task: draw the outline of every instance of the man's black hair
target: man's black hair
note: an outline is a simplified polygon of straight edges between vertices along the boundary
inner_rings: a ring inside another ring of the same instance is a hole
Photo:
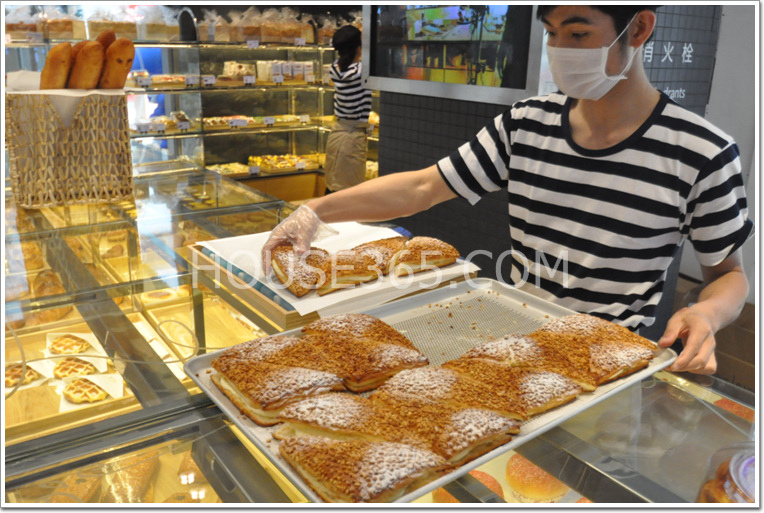
[[[599,10],[613,19],[616,33],[620,34],[635,15],[639,12],[645,10],[649,10],[655,12],[661,5],[630,5],[625,4],[621,5],[589,5],[588,7]],[[545,17],[559,5],[539,5],[537,11],[537,20]]]

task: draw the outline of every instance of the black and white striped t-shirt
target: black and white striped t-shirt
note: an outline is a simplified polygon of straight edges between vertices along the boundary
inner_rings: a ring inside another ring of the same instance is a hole
[[[342,72],[336,61],[330,68],[330,76],[335,85],[334,99],[333,103],[335,116],[339,119],[362,121],[367,121],[371,110],[371,91],[364,88],[362,84],[362,71],[361,62],[357,62],[350,65],[346,71]]]
[[[568,116],[570,100],[560,93],[517,102],[478,133],[477,137],[437,163],[439,170],[453,191],[473,204],[488,192],[507,189],[509,202],[511,253],[504,257],[512,262],[511,278],[502,278],[543,298],[580,312],[587,312],[634,329],[654,324],[655,307],[661,296],[668,266],[685,237],[691,241],[701,265],[715,266],[741,246],[754,231],[749,217],[737,146],[730,137],[699,116],[687,111],[663,94],[653,113],[638,131],[624,141],[608,149],[591,150],[580,147],[572,140]]]

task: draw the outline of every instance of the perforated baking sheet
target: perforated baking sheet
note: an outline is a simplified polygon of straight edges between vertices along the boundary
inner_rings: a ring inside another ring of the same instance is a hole
[[[528,334],[550,320],[573,312],[493,280],[476,279],[401,299],[363,312],[381,319],[403,333],[428,357],[430,364],[435,366],[459,357],[471,348],[493,339],[509,334]],[[638,382],[671,364],[677,355],[669,349],[662,349],[645,369],[612,383],[599,387],[593,392],[583,394],[572,402],[523,422],[520,433],[507,443],[395,501],[401,503],[410,502],[543,433],[625,388]],[[239,411],[211,380],[211,362],[223,350],[190,359],[184,367],[191,378],[220,408],[231,420],[310,501],[322,501],[297,473],[278,454],[278,441],[271,436],[278,426],[266,428],[257,425]],[[300,336],[300,328],[282,333]]]

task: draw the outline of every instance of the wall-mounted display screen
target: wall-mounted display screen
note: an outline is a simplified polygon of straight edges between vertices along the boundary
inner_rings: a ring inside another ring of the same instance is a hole
[[[386,78],[518,89],[526,89],[533,7],[508,5],[446,5],[383,5],[372,7],[372,33],[371,76]]]

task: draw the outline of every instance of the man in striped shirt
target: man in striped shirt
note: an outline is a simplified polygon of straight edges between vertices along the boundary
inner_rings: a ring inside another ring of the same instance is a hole
[[[696,304],[674,313],[659,344],[665,348],[681,337],[685,348],[669,370],[712,374],[716,369],[714,333],[738,317],[749,291],[739,249],[752,233],[735,141],[702,118],[682,108],[650,85],[638,51],[651,34],[657,17],[652,6],[541,6],[537,12],[548,33],[548,52],[553,76],[562,93],[517,102],[486,126],[475,138],[435,165],[419,171],[389,175],[338,194],[308,202],[305,210],[277,227],[265,249],[285,239],[305,248],[320,223],[351,220],[372,221],[408,216],[458,196],[474,204],[487,192],[508,189],[512,283],[541,297],[575,310],[590,313],[636,330],[653,324],[655,307],[661,297],[669,263],[685,239],[689,239],[701,264],[706,285]]]

